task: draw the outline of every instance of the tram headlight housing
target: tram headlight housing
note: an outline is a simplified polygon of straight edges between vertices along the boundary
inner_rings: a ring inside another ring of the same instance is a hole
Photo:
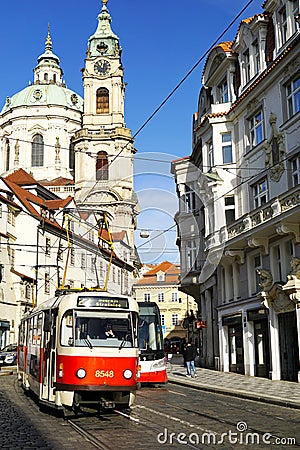
[[[86,373],[85,369],[81,368],[79,368],[76,373],[76,376],[80,379],[81,379],[85,378],[86,374]]]
[[[129,380],[132,376],[133,375],[131,370],[130,369],[126,369],[125,371],[124,369],[123,375],[125,379]]]

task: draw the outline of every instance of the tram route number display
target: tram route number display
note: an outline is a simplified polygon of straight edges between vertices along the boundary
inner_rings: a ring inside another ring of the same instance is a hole
[[[112,370],[96,370],[95,373],[95,377],[98,378],[105,378],[105,377],[109,378],[113,378],[114,376],[114,371]]]
[[[112,297],[97,297],[93,296],[89,297],[88,296],[80,297],[79,295],[77,302],[77,306],[80,307],[105,307],[114,308],[127,309],[129,308],[128,299],[124,298]]]

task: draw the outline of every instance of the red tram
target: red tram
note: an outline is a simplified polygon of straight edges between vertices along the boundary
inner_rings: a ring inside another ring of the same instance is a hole
[[[160,311],[158,305],[154,302],[138,302],[140,314],[139,325],[139,336],[140,358],[140,383],[165,384],[168,380],[166,369],[165,355],[164,350]]]
[[[133,403],[138,385],[138,317],[139,309],[136,301],[130,297],[109,294],[105,292],[62,291],[54,298],[45,302],[25,315],[20,324],[18,348],[18,376],[24,388],[36,394],[40,403],[58,408],[72,408],[75,412],[85,407],[97,409],[112,408],[126,408]]]

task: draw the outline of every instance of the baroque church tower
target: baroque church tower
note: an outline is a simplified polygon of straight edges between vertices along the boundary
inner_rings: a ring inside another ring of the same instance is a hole
[[[102,0],[102,9],[98,17],[98,26],[96,31],[89,39],[87,54],[84,67],[82,71],[84,88],[84,110],[82,122],[82,128],[75,133],[73,140],[75,155],[75,198],[77,206],[81,209],[107,212],[110,222],[111,231],[115,233],[126,231],[129,246],[134,249],[134,232],[137,212],[137,201],[133,186],[133,160],[135,152],[133,139],[130,131],[126,126],[124,119],[124,100],[125,92],[124,73],[121,58],[121,50],[118,36],[111,30],[111,18],[107,6],[108,0]]]

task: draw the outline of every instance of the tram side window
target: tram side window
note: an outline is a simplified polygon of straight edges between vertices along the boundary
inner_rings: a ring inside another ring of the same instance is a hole
[[[41,341],[42,331],[43,315],[41,312],[38,316],[37,321],[37,344],[40,345]]]
[[[74,344],[73,333],[73,311],[69,310],[64,314],[61,325],[61,345],[68,346],[69,346]]]
[[[30,343],[30,345],[33,341],[33,317],[31,317],[29,325],[29,330],[28,343]]]

